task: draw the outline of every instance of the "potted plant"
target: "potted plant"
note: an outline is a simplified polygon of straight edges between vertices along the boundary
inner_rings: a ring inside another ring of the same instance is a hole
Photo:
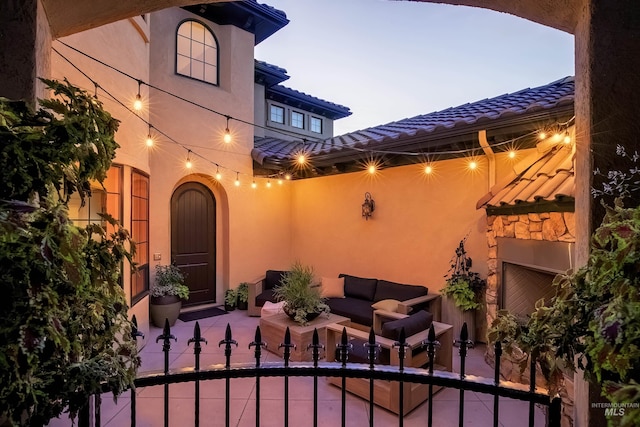
[[[168,319],[171,326],[174,325],[179,315],[183,300],[187,300],[189,296],[189,288],[184,284],[185,276],[174,263],[169,265],[156,265],[155,270],[155,280],[154,285],[150,291],[150,316],[153,324],[159,327],[163,327],[166,319]]]
[[[225,291],[224,298],[224,303],[225,311],[230,312],[230,311],[234,311],[237,304],[237,293],[235,289],[228,289]]]
[[[465,247],[466,237],[461,240],[453,258],[452,259],[450,269],[446,278],[446,285],[441,291],[443,295],[443,320],[447,323],[453,324],[454,330],[454,335],[459,334],[462,328],[462,324],[466,322],[468,327],[469,336],[469,340],[474,341],[475,337],[475,310],[481,307],[482,293],[486,285],[486,281],[480,277],[478,273],[471,271],[472,261],[467,255]]]
[[[245,282],[241,282],[236,291],[237,295],[237,308],[240,310],[247,310],[248,308],[249,283]]]
[[[320,295],[320,286],[312,286],[314,276],[312,267],[302,265],[300,262],[296,262],[289,271],[284,274],[280,284],[274,288],[274,295],[278,301],[284,301],[283,310],[288,316],[303,326],[322,313],[329,314],[330,310],[329,306],[325,304],[324,300]]]

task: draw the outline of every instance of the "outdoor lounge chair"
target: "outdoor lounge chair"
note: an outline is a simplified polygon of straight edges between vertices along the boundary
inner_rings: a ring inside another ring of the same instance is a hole
[[[378,357],[378,363],[400,366],[397,348],[392,348],[398,338],[389,338],[397,333],[402,326],[402,322],[395,322],[395,328],[385,328],[384,323],[404,319],[407,336],[406,341],[408,345],[404,362],[405,367],[426,367],[429,360],[426,349],[422,344],[428,336],[430,322],[417,326],[414,320],[420,318],[419,323],[424,321],[423,311],[410,316],[403,314],[379,310],[374,310],[374,332],[376,336],[376,341],[380,346],[380,353]],[[433,322],[437,340],[442,344],[436,352],[434,370],[452,371],[452,360],[453,326],[438,322]],[[375,382],[374,403],[395,413],[399,413],[399,382],[379,380]],[[404,383],[404,397],[403,410],[405,414],[416,408],[428,398],[428,385]],[[353,349],[349,357],[349,362],[364,363],[369,363],[362,345],[367,342],[369,337],[369,333],[356,329],[347,327],[346,331]],[[326,346],[327,361],[338,361],[335,352],[336,344],[340,343],[343,327],[339,325],[329,325],[326,330],[327,334]],[[365,399],[369,399],[369,380],[357,378],[348,378],[346,382],[346,390]],[[342,378],[328,378],[327,382],[341,387]],[[415,333],[416,327],[421,330]],[[434,391],[440,389],[434,386]]]

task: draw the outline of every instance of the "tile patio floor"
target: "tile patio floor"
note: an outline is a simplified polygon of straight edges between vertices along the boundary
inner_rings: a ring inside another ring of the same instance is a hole
[[[248,350],[248,343],[252,342],[260,318],[247,317],[247,312],[237,310],[228,314],[199,320],[203,337],[208,340],[201,353],[201,367],[224,363],[224,350],[217,345],[224,335],[227,323],[231,324],[233,338],[240,344],[233,350],[232,363],[255,362],[253,349]],[[255,378],[231,380],[231,426],[255,426]],[[293,427],[312,426],[313,400],[313,378],[290,378],[289,425]],[[283,378],[261,378],[261,427],[284,426]],[[225,426],[225,393],[223,380],[201,382],[201,426]],[[163,386],[140,388],[137,393],[137,427],[163,426]],[[170,426],[194,426],[194,383],[170,385]],[[328,384],[320,377],[319,382],[319,425],[325,427],[339,426],[341,418],[341,392],[339,388]],[[492,426],[493,397],[473,392],[465,392],[465,426]],[[179,340],[171,346],[170,369],[192,366],[194,362],[192,346],[187,348],[187,340],[192,337],[195,323],[178,321],[171,331]],[[445,388],[434,396],[434,427],[457,426],[459,391]],[[130,399],[126,393],[115,403],[110,395],[103,395],[101,416],[103,427],[130,426]],[[500,425],[506,427],[527,426],[528,403],[508,399],[500,399]],[[155,344],[155,339],[163,331],[152,326],[147,344],[141,353],[142,364],[139,372],[163,370],[162,342]],[[354,427],[369,426],[369,402],[347,393],[347,425]],[[492,378],[494,370],[484,362],[484,346],[479,346],[469,352],[466,367],[467,373]],[[404,417],[404,426],[426,426],[428,406],[426,402]],[[375,426],[397,426],[399,421],[396,415],[376,406],[374,416]],[[49,427],[67,427],[73,425],[69,419],[62,418],[50,422]],[[262,363],[282,360],[275,354],[265,351]],[[536,409],[536,426],[545,426],[544,415],[540,409]],[[454,372],[459,370],[459,360],[454,348]]]

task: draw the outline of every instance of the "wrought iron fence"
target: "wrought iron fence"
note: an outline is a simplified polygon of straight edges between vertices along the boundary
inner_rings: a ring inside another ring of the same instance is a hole
[[[219,347],[224,346],[225,364],[200,368],[200,356],[203,343],[207,342],[201,334],[199,323],[195,324],[193,337],[188,340],[188,345],[193,344],[194,366],[170,371],[169,363],[172,340],[177,341],[166,321],[162,334],[156,338],[156,343],[161,342],[164,354],[164,371],[141,374],[135,381],[135,387],[130,391],[131,401],[130,408],[131,426],[135,427],[137,414],[136,399],[136,388],[164,385],[164,426],[169,427],[170,399],[170,385],[184,382],[193,383],[195,394],[194,402],[195,426],[200,426],[200,385],[202,381],[225,380],[225,426],[230,426],[230,400],[231,380],[238,378],[255,378],[256,397],[255,402],[256,426],[260,426],[260,379],[267,377],[282,377],[284,382],[284,426],[289,426],[289,378],[294,377],[313,377],[313,426],[318,427],[318,378],[335,377],[342,379],[341,425],[346,426],[347,413],[346,406],[346,378],[359,378],[369,380],[369,402],[374,402],[374,380],[396,381],[400,383],[398,399],[399,403],[398,426],[404,426],[403,383],[428,384],[428,416],[425,424],[431,427],[433,422],[433,403],[434,387],[459,389],[459,405],[458,424],[463,427],[465,418],[464,403],[465,392],[476,392],[493,396],[493,426],[498,426],[500,398],[508,398],[529,402],[528,426],[534,426],[535,405],[546,407],[546,425],[550,427],[561,427],[561,400],[559,396],[550,398],[545,390],[537,390],[535,383],[535,367],[532,363],[529,386],[500,381],[500,358],[502,351],[499,341],[495,346],[495,373],[492,379],[465,374],[467,351],[473,344],[469,341],[466,323],[462,327],[460,337],[453,344],[459,348],[460,362],[460,373],[434,370],[435,355],[440,343],[436,340],[433,325],[423,345],[426,349],[429,360],[426,368],[405,367],[403,361],[407,345],[403,330],[395,346],[399,354],[400,366],[383,366],[374,364],[379,347],[372,330],[365,345],[368,355],[369,364],[348,362],[352,348],[344,328],[335,352],[339,357],[339,362],[321,362],[321,351],[325,348],[319,339],[318,330],[314,330],[312,342],[307,349],[312,355],[312,362],[289,362],[293,345],[288,327],[279,347],[283,354],[283,362],[261,363],[262,353],[266,346],[262,340],[260,326],[256,328],[254,341],[248,347],[254,349],[255,363],[232,363],[233,348],[239,345],[233,338],[231,326],[227,324],[224,338],[217,343]],[[98,394],[94,399],[93,426],[101,427],[101,400]],[[85,410],[79,417],[79,427],[91,426],[89,411]],[[370,404],[369,425],[374,426],[374,405]],[[134,327],[133,336],[137,337],[143,335]]]

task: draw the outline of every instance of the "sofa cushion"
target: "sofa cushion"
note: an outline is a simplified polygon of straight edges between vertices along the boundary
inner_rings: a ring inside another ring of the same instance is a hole
[[[372,326],[373,320],[373,309],[371,306],[371,301],[349,297],[343,298],[329,298],[326,302],[329,306],[332,313],[347,317],[356,323],[367,326]]]
[[[401,284],[384,280],[378,280],[375,294],[373,300],[376,302],[387,299],[395,299],[401,301],[403,301],[418,297],[423,296],[428,294],[428,290],[426,287],[418,285],[413,285]]]
[[[376,286],[378,279],[364,278],[342,274],[340,274],[339,277],[344,277],[345,283],[344,289],[346,297],[358,298],[372,302],[376,291]]]
[[[266,275],[264,282],[263,290],[273,289],[275,286],[279,285],[282,278],[287,271],[267,270]]]
[[[321,282],[321,297],[326,298],[344,298],[344,278],[332,278],[322,277]]]
[[[397,312],[398,306],[400,303],[400,301],[393,299],[385,299],[380,301],[379,301],[371,305],[374,310],[383,310],[393,312]]]
[[[269,289],[264,291],[260,294],[255,297],[255,303],[256,307],[262,307],[266,301],[273,302],[273,303],[277,302],[276,298],[275,297],[273,289]]]
[[[405,332],[405,337],[408,337],[425,330],[429,328],[433,320],[433,314],[426,311],[420,311],[406,318],[385,322],[382,326],[381,335],[386,338],[391,339],[398,340],[401,329],[404,328]]]

